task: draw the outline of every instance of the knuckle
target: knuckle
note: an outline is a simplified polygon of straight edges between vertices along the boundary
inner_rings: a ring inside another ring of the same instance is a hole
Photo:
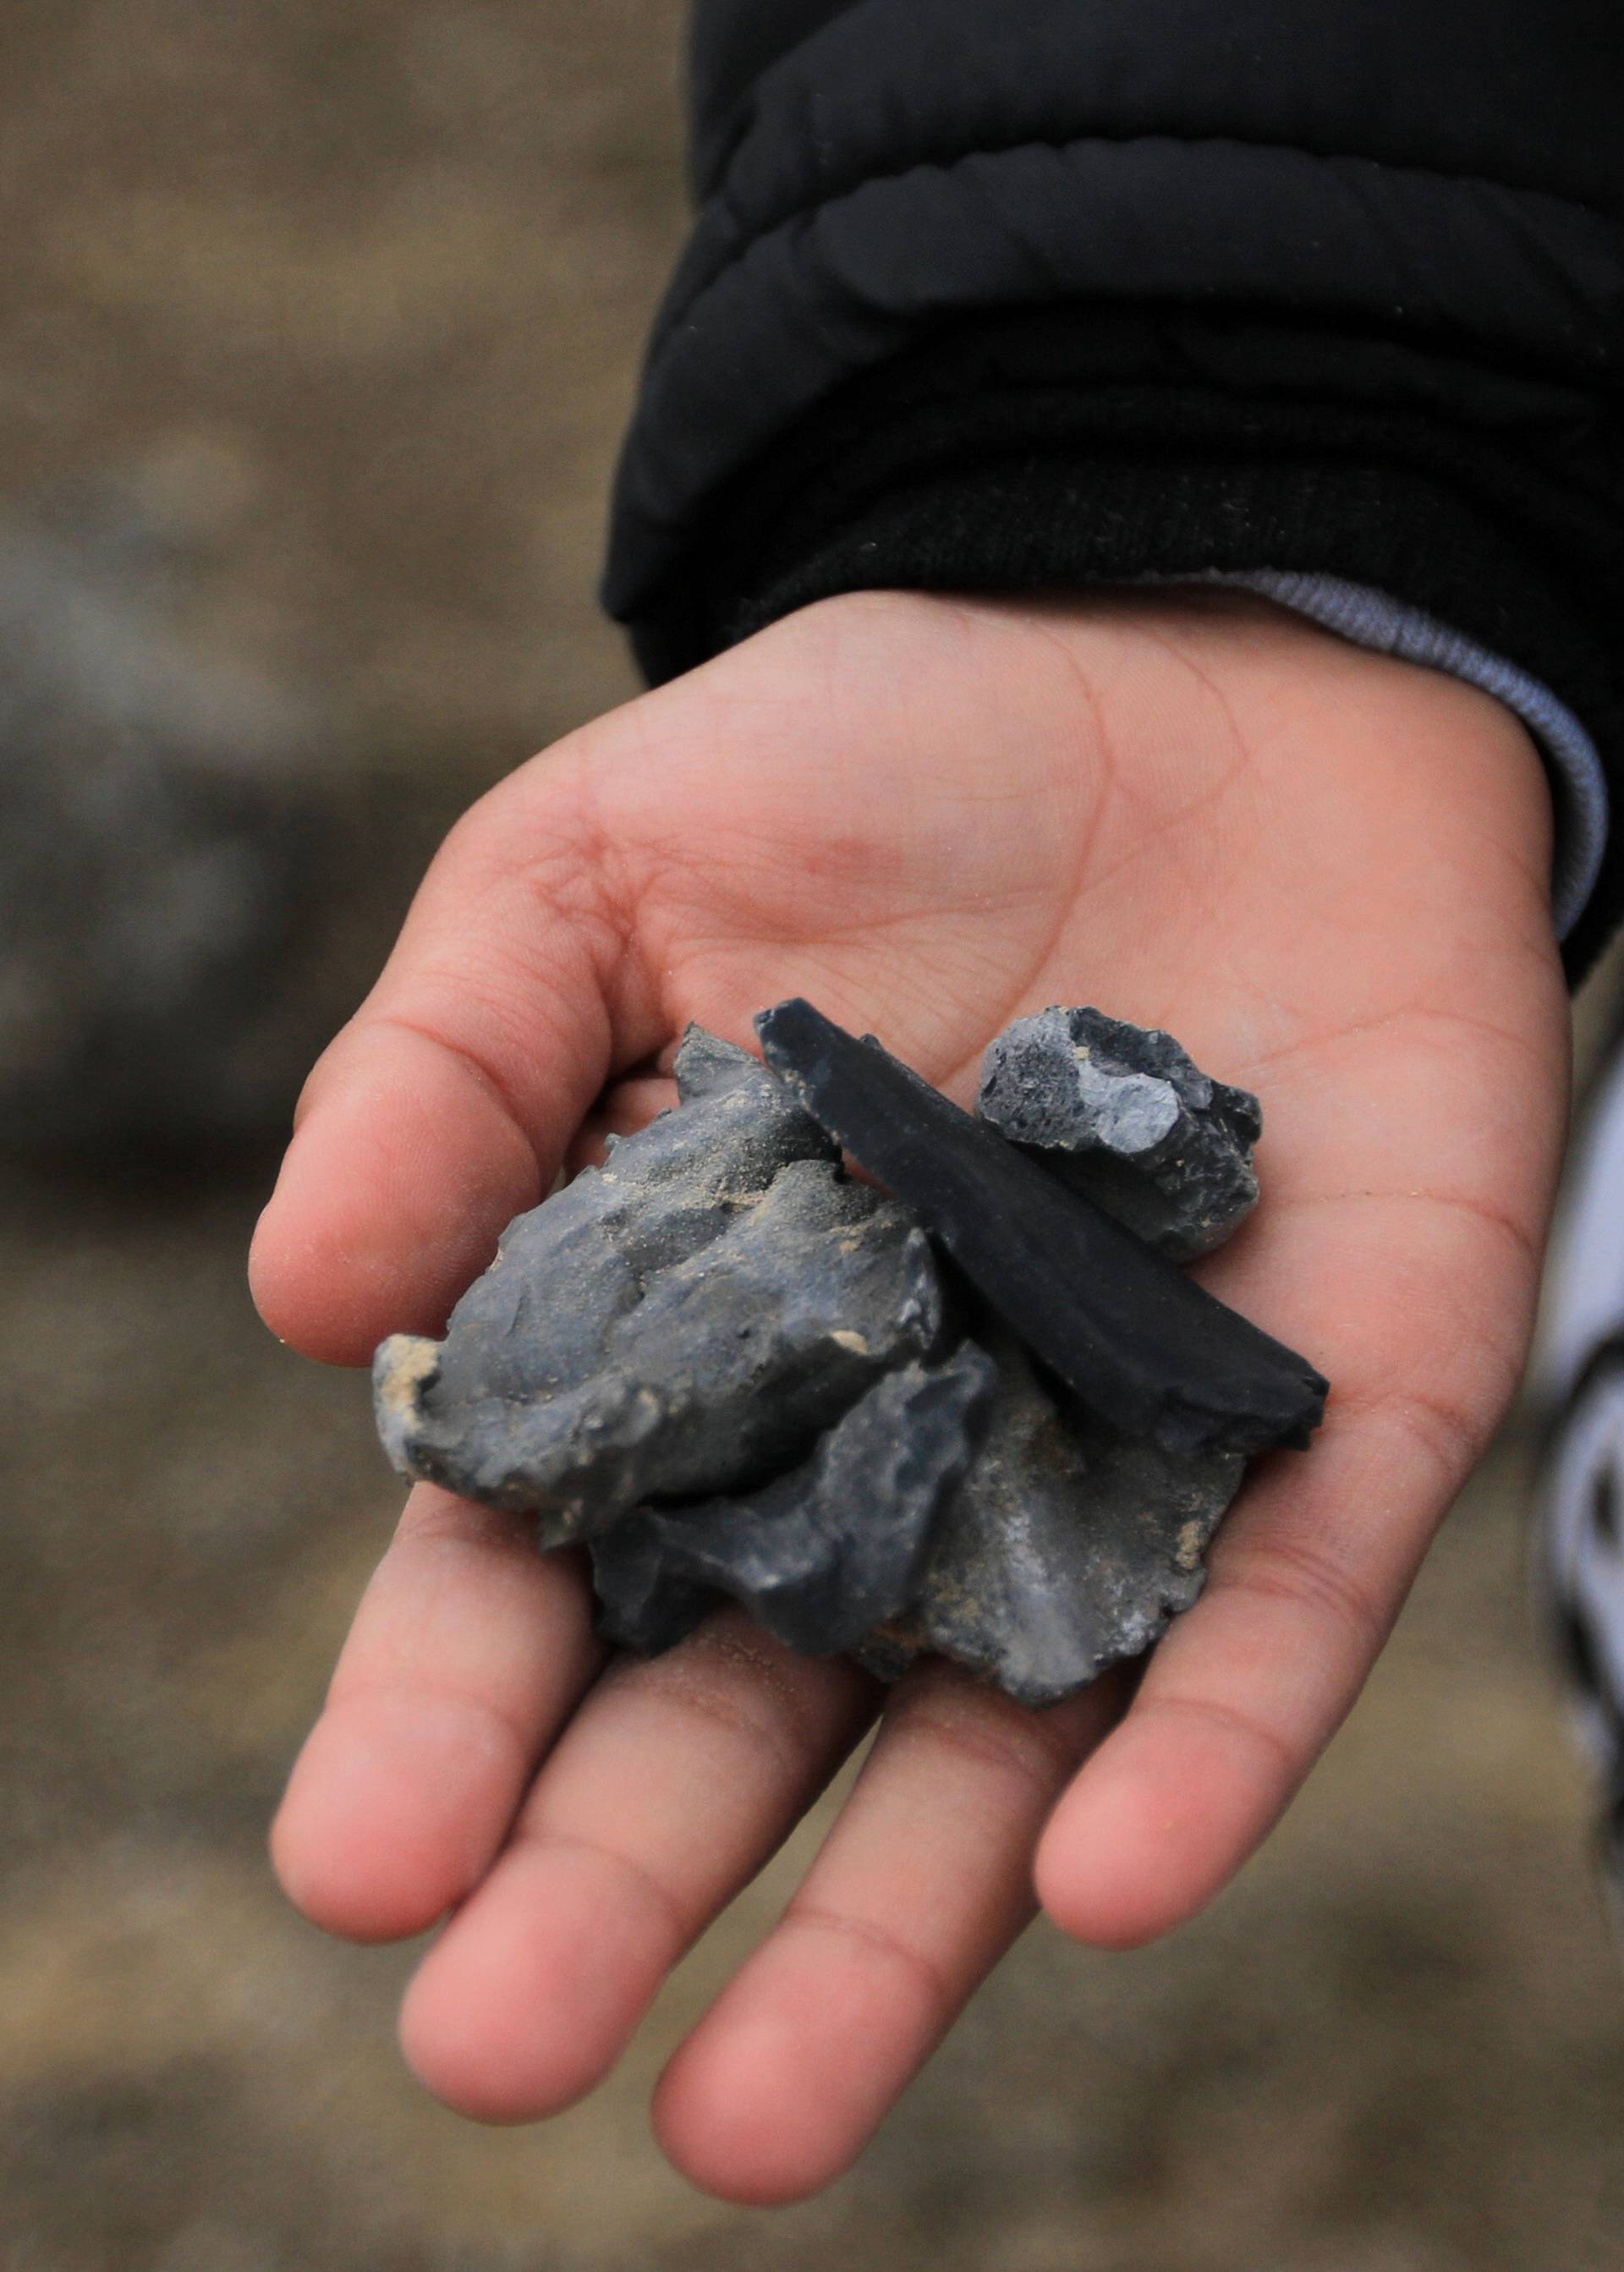
[[[1181,1717],[1204,1726],[1231,1750],[1239,1748],[1262,1760],[1267,1781],[1288,1790],[1295,1788],[1304,1772],[1304,1762],[1288,1738],[1264,1719],[1246,1708],[1211,1697],[1161,1695],[1141,1704],[1140,1710]]]
[[[1431,1465],[1447,1493],[1452,1496],[1481,1454],[1487,1430],[1478,1424],[1456,1399],[1420,1388],[1410,1388],[1387,1399],[1386,1418],[1403,1441]]]
[[[1081,1746],[1065,1729],[963,1678],[934,1670],[912,1683],[903,1683],[886,1707],[885,1725],[891,1740],[927,1746],[959,1763],[1024,1786],[1046,1805],[1075,1765]]]
[[[864,1956],[903,1975],[928,2007],[937,2026],[945,2027],[957,2010],[962,2000],[940,1965],[892,1929],[856,1916],[822,1905],[815,1900],[799,1896],[787,1910],[780,1931],[787,1927],[838,1938]]]
[[[759,1639],[726,1617],[715,1619],[662,1657],[629,1667],[622,1678],[631,1681],[666,1715],[683,1715],[733,1745],[751,1753],[766,1752],[780,1773],[798,1782],[804,1777],[813,1738],[808,1700],[803,1691],[808,1676],[763,1636]]]
[[[1327,1618],[1368,1655],[1373,1655],[1385,1638],[1391,1621],[1387,1611],[1334,1551],[1302,1536],[1283,1530],[1257,1543],[1249,1559],[1215,1581],[1215,1586],[1300,1610],[1316,1619]]]
[[[514,1850],[542,1857],[575,1856],[617,1880],[655,1918],[670,1944],[673,1960],[693,1937],[697,1923],[690,1907],[647,1862],[604,1839],[560,1829],[540,1818],[522,1825],[514,1841]]]

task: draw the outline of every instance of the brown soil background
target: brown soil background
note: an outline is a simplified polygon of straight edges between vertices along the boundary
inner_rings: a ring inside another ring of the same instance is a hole
[[[242,1250],[267,1167],[152,1187],[9,1171],[0,1189],[0,2263],[21,2272],[762,2272],[837,2261],[875,2272],[1585,2272],[1624,2263],[1624,2034],[1619,1979],[1587,1864],[1586,1800],[1524,1603],[1526,1446],[1508,1439],[1457,1509],[1366,1699],[1283,1832],[1212,1914],[1166,1946],[1122,1959],[1083,1955],[1039,1927],[985,1991],[857,2171],[820,2202],[772,2216],[723,2208],[689,2192],[653,2152],[642,2111],[659,2061],[785,1895],[797,1855],[775,1865],[673,1983],[615,2083],[544,2131],[481,2133],[418,2096],[393,2055],[391,2007],[412,1956],[326,1944],[281,1905],[262,1858],[263,1827],[394,1506],[356,1379],[302,1367],[257,1328],[242,1288]],[[4,280],[0,286],[0,496],[28,497],[111,473],[189,533],[209,561],[194,604],[205,632],[333,697],[353,878],[324,954],[321,1014],[357,990],[444,819],[512,761],[631,689],[630,671],[592,604],[605,486],[645,322],[682,227],[675,0],[7,0],[0,17]]]

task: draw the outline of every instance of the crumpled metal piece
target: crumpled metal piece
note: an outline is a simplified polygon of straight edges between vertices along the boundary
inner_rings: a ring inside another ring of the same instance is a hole
[[[852,1648],[873,1627],[901,1613],[917,1593],[938,1518],[960,1491],[996,1379],[993,1360],[968,1341],[939,1365],[914,1363],[881,1376],[822,1437],[809,1461],[752,1493],[634,1513],[592,1543],[593,1571],[605,1636],[650,1654],[674,1643],[722,1596],[742,1602],[768,1632],[804,1654],[834,1654]]]
[[[456,1306],[442,1342],[395,1335],[380,1346],[374,1369],[380,1433],[396,1469],[493,1506],[532,1512],[547,1546],[593,1536],[650,1496],[683,1496],[753,1487],[805,1455],[817,1438],[882,1373],[931,1351],[941,1333],[941,1291],[928,1243],[909,1212],[841,1173],[827,1139],[752,1058],[700,1037],[677,1060],[682,1106],[617,1144],[609,1160],[508,1226],[493,1265]]]
[[[1252,1155],[1261,1131],[1261,1109],[1252,1093],[1209,1079],[1171,1035],[1111,1019],[1096,1009],[1053,1007],[1014,1022],[996,1038],[985,1052],[977,1109],[983,1118],[1164,1254],[1180,1262],[1210,1252],[1235,1230],[1257,1202],[1258,1186]]]
[[[587,1543],[604,1636],[646,1655],[673,1646],[729,1598],[789,1647],[810,1655],[849,1651],[887,1679],[929,1652],[947,1656],[1029,1706],[1052,1704],[1147,1647],[1201,1591],[1203,1553],[1256,1448],[1307,1439],[1327,1389],[1313,1368],[1209,1297],[1065,1177],[1122,1172],[1176,1244],[1239,1217],[1258,1123],[1254,1099],[1207,1080],[1172,1041],[1083,1012],[1053,1011],[1015,1026],[990,1050],[984,1099],[1029,1147],[950,1104],[906,1068],[796,1001],[759,1020],[769,1065],[692,1028],[676,1063],[680,1103],[509,1227],[493,1266],[453,1311],[443,1342],[393,1336],[376,1362],[380,1433],[400,1469],[533,1519],[540,1545]],[[898,1196],[844,1174],[842,1142]]]

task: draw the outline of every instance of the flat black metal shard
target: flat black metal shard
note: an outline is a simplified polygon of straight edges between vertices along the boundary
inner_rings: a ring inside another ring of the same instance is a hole
[[[994,1309],[1082,1402],[1125,1435],[1150,1439],[1175,1456],[1208,1449],[1254,1454],[1279,1444],[1304,1447],[1321,1416],[1329,1384],[1306,1361],[1199,1288],[1179,1269],[890,1056],[872,1036],[861,1042],[797,998],[760,1013],[755,1022],[767,1061],[813,1117],[870,1175],[915,1210]]]
[[[679,1507],[639,1509],[591,1543],[594,1582],[602,1610],[598,1630],[622,1645],[653,1655],[681,1638],[720,1595],[737,1599],[774,1636],[804,1655],[837,1655],[904,1609],[919,1585],[934,1526],[965,1476],[994,1384],[994,1362],[969,1342],[940,1364],[911,1364],[881,1376],[821,1439],[810,1460],[754,1492]]]
[[[1116,1020],[1089,1007],[1052,1007],[1010,1025],[988,1045],[977,1105],[978,1115],[1137,1235],[1175,1260],[1189,1260],[1222,1244],[1255,1205],[1260,1192],[1251,1155],[1262,1128],[1257,1097],[1204,1074],[1171,1035]]]
[[[1044,1708],[1078,1692],[1114,1663],[1141,1655],[1198,1596],[1204,1581],[1203,1552],[1243,1479],[1246,1461],[1238,1453],[1208,1451],[1184,1458],[1119,1437],[1051,1391],[1011,1338],[991,1339],[999,1374],[980,1444],[962,1484],[934,1528],[917,1591],[907,1610],[868,1637],[855,1653],[882,1678],[895,1678],[918,1653],[935,1652],[965,1666],[1024,1705]]]

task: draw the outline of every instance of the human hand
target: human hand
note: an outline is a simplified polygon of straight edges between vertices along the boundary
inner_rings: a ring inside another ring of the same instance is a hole
[[[404,2049],[430,2089],[473,2116],[519,2120],[561,2109],[608,2073],[671,1964],[766,1859],[879,1710],[875,1747],[799,1894],[667,2068],[655,2105],[664,2149],[696,2183],[739,2201],[797,2199],[845,2167],[1041,1899],[1062,1929],[1096,1947],[1137,1945],[1198,1911],[1263,1838],[1358,1693],[1433,1532],[1496,1424],[1522,1367],[1565,1109],[1566,1003],[1548,925],[1548,794],[1523,729],[1488,698],[1440,676],[1360,653],[1255,601],[1195,591],[1014,605],[869,594],[813,608],[573,736],[492,791],[452,832],[375,990],[316,1069],[252,1258],[255,1293],[271,1327],[310,1355],[356,1364],[387,1331],[436,1332],[502,1229],[602,1135],[671,1101],[663,1070],[689,1019],[744,1041],[757,1007],[802,992],[968,1102],[984,1043],[1012,1018],[1063,1001],[1171,1029],[1213,1074],[1261,1092],[1260,1210],[1200,1277],[1330,1376],[1332,1401],[1313,1452],[1260,1461],[1209,1554],[1210,1584],[1143,1670],[1035,1715],[939,1665],[920,1667],[885,1698],[849,1663],[795,1658],[731,1610],[655,1662],[603,1661],[574,1560],[535,1554],[520,1523],[419,1488],[367,1594],[273,1832],[290,1898],[327,1929],[368,1941],[414,1934],[450,1915],[405,2000]]]

